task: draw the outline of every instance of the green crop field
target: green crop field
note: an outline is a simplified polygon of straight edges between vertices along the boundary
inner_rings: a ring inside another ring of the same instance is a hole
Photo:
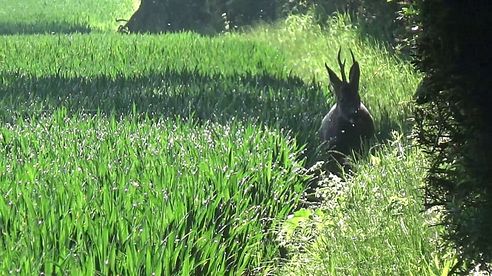
[[[27,0],[2,0],[0,10],[0,34],[28,34],[51,33],[96,32],[116,30],[119,24],[117,19],[128,19],[131,15],[133,11],[133,1],[96,0],[86,0],[82,1],[66,0],[43,1]]]
[[[453,260],[452,255],[438,251],[434,242],[440,229],[428,227],[433,214],[422,214],[421,186],[426,160],[410,139],[412,95],[420,79],[409,64],[388,53],[383,46],[360,35],[344,16],[332,17],[329,31],[317,28],[308,16],[293,16],[277,24],[257,26],[245,32],[206,37],[190,33],[159,35],[118,35],[116,18],[127,18],[132,14],[133,1],[90,1],[58,0],[49,2],[6,0],[0,6],[0,271],[21,274],[126,275],[249,275],[266,274],[289,275],[428,275],[445,274]],[[324,72],[324,61],[335,68],[338,47],[343,46],[345,57],[350,47],[361,64],[361,95],[375,117],[378,138],[368,156],[355,162],[356,175],[331,180],[320,190],[326,200],[315,209],[302,203],[302,195],[311,179],[305,170],[317,161],[317,127],[333,102]]]

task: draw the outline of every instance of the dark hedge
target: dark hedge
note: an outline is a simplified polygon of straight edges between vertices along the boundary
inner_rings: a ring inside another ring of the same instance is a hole
[[[461,258],[456,268],[467,270],[473,265],[482,264],[483,269],[492,259],[492,235],[491,218],[492,204],[491,195],[492,163],[491,115],[490,107],[492,103],[490,93],[492,85],[491,70],[492,53],[490,48],[492,36],[491,28],[492,24],[491,4],[487,1],[474,1],[418,0],[422,31],[417,39],[417,66],[425,76],[416,94],[416,137],[419,144],[425,149],[431,161],[426,180],[425,197],[427,207],[441,206],[444,211],[442,222],[446,227],[446,241],[457,248]]]

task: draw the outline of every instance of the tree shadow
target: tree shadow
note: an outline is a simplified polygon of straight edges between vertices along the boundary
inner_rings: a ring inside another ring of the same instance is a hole
[[[181,71],[167,70],[136,77],[121,76],[75,77],[54,76],[44,77],[27,76],[20,73],[12,73],[4,76],[0,90],[0,121],[13,122],[19,117],[28,118],[50,113],[63,105],[71,114],[82,113],[115,115],[118,119],[136,112],[152,118],[177,118],[192,119],[199,123],[209,121],[224,123],[233,120],[253,122],[280,129],[295,137],[300,144],[313,144],[312,136],[317,136],[317,131],[323,115],[328,111],[326,96],[317,84],[305,84],[300,78],[293,76],[278,77],[265,73],[253,75],[249,73],[226,76],[220,74],[206,75],[195,70],[185,70]]]
[[[160,72],[155,72],[142,76],[126,76],[68,77],[59,75],[44,77],[27,76],[21,73],[11,73],[0,76],[2,80],[0,87],[0,121],[15,123],[16,118],[30,118],[50,113],[63,106],[72,114],[92,114],[113,115],[120,118],[136,113],[152,118],[175,118],[192,119],[198,123],[209,121],[223,123],[233,120],[247,122],[252,122],[281,130],[296,138],[297,144],[306,145],[304,156],[308,157],[308,163],[314,162],[317,155],[316,150],[319,144],[318,131],[322,119],[329,109],[329,93],[324,93],[318,82],[306,83],[296,76],[275,76],[264,72],[258,74],[244,73],[227,76],[220,74],[207,75],[195,70],[185,70],[177,71],[168,69]],[[388,117],[388,125],[393,126]]]
[[[91,27],[87,25],[77,24],[61,21],[55,21],[51,22],[0,22],[0,35],[32,34],[49,34],[58,33],[62,34],[79,33],[88,33],[92,31]]]

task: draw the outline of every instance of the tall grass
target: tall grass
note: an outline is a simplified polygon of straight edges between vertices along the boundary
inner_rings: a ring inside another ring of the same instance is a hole
[[[389,138],[391,131],[403,129],[408,132],[410,125],[408,121],[411,110],[412,96],[420,79],[420,75],[415,72],[410,63],[390,54],[380,42],[366,38],[357,25],[354,25],[348,15],[338,14],[329,19],[327,30],[323,29],[314,23],[313,15],[297,16],[292,16],[274,25],[259,25],[245,35],[253,41],[260,41],[278,49],[286,55],[284,70],[291,71],[306,82],[310,82],[313,78],[322,85],[328,101],[318,103],[325,106],[326,112],[335,101],[328,89],[328,78],[324,64],[328,65],[340,74],[337,62],[337,52],[341,46],[342,52],[342,59],[347,59],[346,71],[352,63],[349,50],[352,50],[361,67],[360,92],[363,102],[367,105],[375,119],[378,136],[384,139]]]
[[[187,33],[167,36],[123,36],[115,34],[10,36],[1,37],[0,67],[1,145],[0,177],[2,240],[2,270],[11,271],[76,274],[198,274],[253,273],[275,257],[277,250],[272,229],[297,206],[306,178],[298,171],[304,165],[300,156],[302,147],[293,139],[299,131],[294,128],[308,126],[297,122],[307,119],[313,110],[290,104],[296,102],[307,107],[321,94],[316,86],[305,85],[301,80],[282,71],[283,56],[279,51],[260,43],[232,37],[209,38]]]
[[[232,123],[226,125],[212,124],[199,125],[179,120],[163,120],[137,119],[131,116],[121,120],[111,117],[77,115],[68,117],[63,107],[50,116],[0,126],[0,223],[2,231],[0,246],[1,271],[19,270],[23,273],[118,274],[204,274],[244,273],[262,265],[262,260],[271,259],[276,251],[270,228],[289,213],[296,205],[303,187],[304,177],[296,172],[303,164],[297,160],[298,148],[295,143],[266,128]]]
[[[374,115],[380,145],[372,148],[367,157],[357,160],[354,165],[355,174],[345,175],[342,179],[332,178],[323,179],[318,193],[325,198],[321,207],[297,210],[283,225],[279,240],[287,250],[285,263],[275,272],[280,275],[446,275],[455,261],[451,252],[438,251],[437,243],[440,227],[430,227],[434,214],[423,214],[422,183],[426,165],[424,155],[408,138],[411,128],[412,97],[420,78],[409,63],[390,54],[381,43],[367,38],[346,15],[339,14],[329,19],[327,30],[314,24],[311,16],[293,16],[275,25],[261,25],[251,29],[245,35],[254,41],[260,41],[278,49],[287,56],[284,70],[290,70],[307,82],[313,79],[321,83],[328,102],[320,102],[327,112],[334,100],[328,90],[328,81],[324,67],[325,62],[332,68],[338,68],[336,61],[337,52],[340,47],[350,66],[349,48],[353,51],[361,66],[361,97]]]
[[[242,38],[222,37],[217,38],[205,37],[191,33],[186,33],[163,35],[125,35],[104,33],[87,35],[81,34],[25,36],[21,35],[0,37],[0,54],[2,65],[1,70],[7,73],[16,73],[38,77],[58,76],[67,78],[76,77],[90,77],[103,76],[112,78],[121,77],[140,77],[168,70],[179,71],[185,69],[196,70],[203,75],[212,75],[217,74],[226,75],[239,74],[248,72],[253,74],[267,72],[272,75],[284,76],[282,68],[285,58],[282,53],[271,47]]]
[[[22,36],[12,36],[0,40],[5,46],[0,52],[4,59],[2,82],[0,86],[0,102],[4,107],[0,112],[0,117],[7,121],[16,116],[34,116],[39,113],[46,113],[62,105],[68,108],[71,113],[84,112],[94,113],[98,111],[108,114],[123,115],[130,113],[133,105],[139,111],[154,117],[192,117],[201,122],[207,121],[226,122],[234,118],[289,131],[298,138],[299,144],[312,143],[307,151],[312,152],[315,146],[311,138],[316,136],[317,122],[324,112],[318,103],[325,100],[318,85],[304,83],[300,78],[290,75],[281,68],[285,57],[278,50],[260,43],[236,37],[226,37],[210,38],[188,33],[163,36],[83,35],[26,37]]]
[[[447,275],[456,260],[450,252],[439,251],[437,245],[441,228],[432,225],[435,214],[423,212],[422,196],[423,192],[423,177],[425,173],[425,158],[421,151],[406,143],[404,137],[393,137],[391,143],[379,146],[377,151],[367,159],[358,161],[356,168],[357,173],[343,181],[331,179],[326,187],[320,189],[318,193],[323,194],[327,199],[317,211],[298,212],[284,224],[281,241],[291,252],[291,257],[277,272],[281,275]],[[309,237],[309,243],[304,241]]]

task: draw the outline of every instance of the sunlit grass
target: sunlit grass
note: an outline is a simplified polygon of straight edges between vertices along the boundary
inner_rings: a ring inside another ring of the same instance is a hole
[[[88,0],[81,1],[73,0],[52,0],[48,1],[30,0],[3,0],[0,6],[0,34],[32,34],[55,33],[64,33],[100,31],[116,31],[121,22],[115,21],[118,19],[128,19],[132,14],[135,8],[132,1],[98,0],[100,1]]]
[[[89,77],[104,76],[109,78],[124,77],[140,77],[170,69],[176,71],[180,71],[184,69],[195,70],[204,75],[220,74],[225,75],[248,72],[254,74],[260,72],[268,72],[273,75],[282,73],[281,68],[285,58],[278,50],[240,38],[221,37],[217,38],[203,37],[197,34],[187,33],[164,35],[131,35],[109,34],[85,34],[26,36],[6,36],[0,37],[0,61],[2,65],[1,70],[6,73],[19,73],[25,75],[40,77],[56,76],[61,77]]]
[[[363,101],[376,119],[376,128],[379,132],[380,137],[387,138],[392,129],[404,129],[408,131],[409,126],[408,119],[411,113],[412,96],[420,80],[420,75],[413,70],[412,65],[390,54],[381,43],[367,38],[363,36],[357,26],[352,24],[349,17],[341,13],[331,18],[325,30],[314,24],[312,16],[292,16],[274,25],[261,25],[254,28],[245,35],[253,41],[260,41],[278,49],[286,56],[284,70],[291,71],[307,82],[313,79],[321,83],[330,103],[323,103],[327,112],[334,100],[328,89],[328,78],[324,64],[326,63],[340,75],[337,59],[337,52],[341,46],[342,52],[342,59],[347,59],[346,72],[352,63],[349,50],[352,50],[361,67],[360,92]]]
[[[0,37],[0,107],[0,152],[1,270],[24,273],[65,274],[198,274],[251,273],[263,267],[277,252],[273,231],[282,219],[295,208],[305,185],[305,177],[298,171],[304,166],[300,154],[302,147],[295,141],[291,126],[297,125],[294,120],[303,120],[303,111],[289,105],[289,97],[309,102],[322,95],[281,70],[282,54],[273,48],[244,39],[227,37],[211,38],[188,33],[164,36],[100,34],[13,35]],[[303,98],[310,89],[315,92]]]
[[[436,226],[431,227],[434,214],[423,212],[423,179],[425,172],[425,159],[422,152],[407,143],[403,137],[395,136],[390,144],[378,146],[377,150],[366,159],[359,161],[356,166],[357,173],[341,182],[330,181],[325,188],[320,189],[319,193],[324,195],[328,200],[316,211],[299,212],[284,225],[284,231],[293,232],[288,236],[283,235],[281,240],[291,252],[291,258],[278,271],[278,275],[445,275],[456,261],[452,254],[437,250],[440,228]]]
[[[1,271],[18,270],[25,272],[103,274],[112,273],[169,275],[173,273],[203,273],[210,274],[230,272],[241,273],[263,265],[262,260],[271,259],[276,251],[272,232],[268,230],[295,208],[303,187],[304,177],[297,172],[303,164],[296,160],[298,153],[295,143],[268,129],[238,123],[197,125],[179,120],[157,120],[129,118],[117,121],[115,117],[81,116],[66,117],[66,109],[59,109],[52,116],[0,126],[0,204],[2,232],[0,247]]]

